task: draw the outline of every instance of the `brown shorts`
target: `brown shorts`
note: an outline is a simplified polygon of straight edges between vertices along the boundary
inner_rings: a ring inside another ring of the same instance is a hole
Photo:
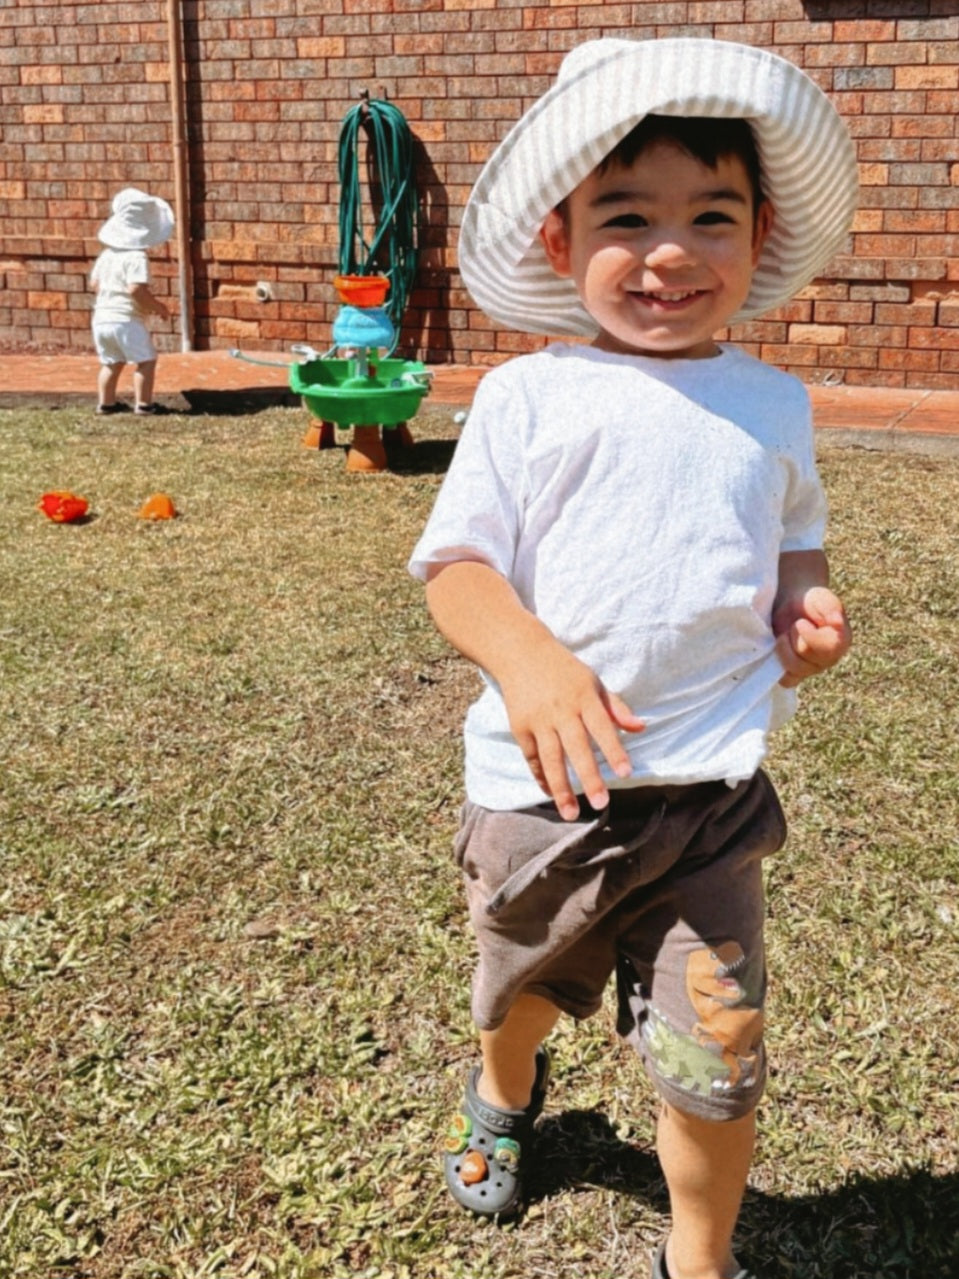
[[[495,1029],[520,993],[539,994],[578,1019],[597,1011],[611,973],[617,972],[619,1033],[636,1047],[660,1095],[680,1109],[714,1119],[734,1118],[754,1108],[766,1080],[762,1038],[765,979],[761,858],[783,846],[787,828],[772,782],[761,772],[732,789],[722,782],[613,791],[610,808],[596,813],[584,802],[579,820],[566,824],[551,803],[517,811],[494,811],[466,803],[454,851],[463,873],[480,956],[473,986],[473,1017],[480,1029]]]

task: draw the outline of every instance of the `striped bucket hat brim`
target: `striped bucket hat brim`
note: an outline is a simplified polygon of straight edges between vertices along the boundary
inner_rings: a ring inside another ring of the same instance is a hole
[[[840,116],[821,89],[798,67],[771,52],[731,42],[698,38],[672,38],[649,41],[603,39],[586,42],[565,56],[556,82],[517,123],[488,160],[467,201],[457,251],[462,278],[477,303],[494,321],[515,329],[558,336],[594,336],[598,327],[583,308],[571,280],[557,278],[547,260],[538,235],[546,217],[647,114],[746,119],[753,130],[760,159],[762,188],[775,210],[774,227],[765,244],[746,303],[730,322],[749,320],[781,305],[817,276],[847,240],[857,202],[858,178],[854,146]]]

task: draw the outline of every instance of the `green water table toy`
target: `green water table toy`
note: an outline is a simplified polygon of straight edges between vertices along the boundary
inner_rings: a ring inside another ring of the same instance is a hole
[[[372,473],[387,469],[387,452],[380,431],[396,432],[395,442],[408,447],[412,442],[407,423],[415,415],[429,388],[430,374],[423,363],[379,354],[393,349],[397,333],[383,303],[390,284],[386,276],[339,275],[333,283],[343,304],[333,324],[334,356],[319,356],[308,348],[293,348],[309,357],[290,366],[290,387],[320,424],[307,431],[304,446],[322,448],[335,446],[335,427],[353,428],[352,444],[347,454],[347,470]]]

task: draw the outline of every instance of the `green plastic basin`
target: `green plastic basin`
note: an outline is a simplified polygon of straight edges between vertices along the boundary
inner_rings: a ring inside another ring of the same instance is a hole
[[[290,386],[292,391],[301,396],[312,416],[343,426],[356,425],[395,426],[415,416],[421,401],[429,390],[426,366],[419,362],[394,359],[372,360],[373,376],[355,378],[353,360],[332,358],[314,360],[290,366]]]

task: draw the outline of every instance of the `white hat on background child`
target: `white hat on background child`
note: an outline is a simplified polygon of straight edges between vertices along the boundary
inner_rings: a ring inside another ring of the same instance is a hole
[[[169,204],[162,199],[133,188],[126,188],[116,195],[112,203],[112,215],[99,230],[98,237],[103,244],[110,248],[121,250],[146,249],[162,244],[172,236],[174,225],[174,214]]]
[[[573,49],[562,62],[556,82],[515,125],[487,162],[472,192],[464,214],[458,250],[460,270],[471,295],[489,316],[508,327],[552,335],[595,336],[597,327],[580,302],[572,280],[558,278],[549,265],[538,234],[547,216],[648,114],[691,117],[742,118],[750,124],[757,144],[762,188],[775,210],[774,226],[764,246],[746,302],[731,322],[753,318],[784,303],[813,279],[845,243],[857,203],[858,179],[854,145],[839,115],[820,88],[798,67],[769,51],[726,41],[683,37],[645,41],[612,38],[589,41]]]

